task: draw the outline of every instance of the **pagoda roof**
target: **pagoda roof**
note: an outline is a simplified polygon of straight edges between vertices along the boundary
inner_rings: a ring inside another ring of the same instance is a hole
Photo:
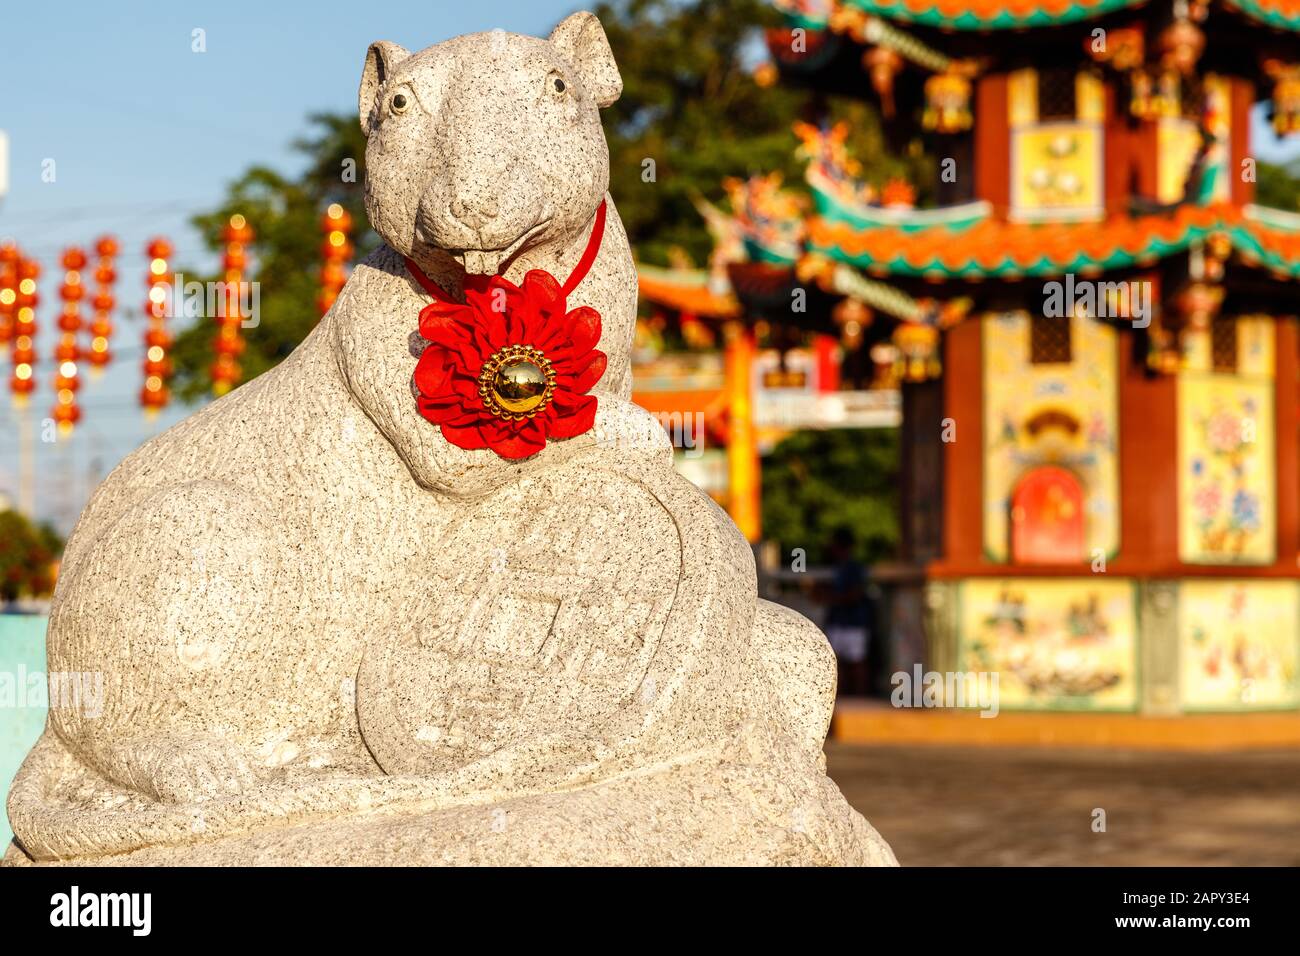
[[[953,31],[1021,30],[1038,27],[1050,27],[1094,19],[1116,11],[1145,5],[1150,0],[774,0],[774,4],[796,25],[818,29],[829,26],[832,10],[837,7],[851,7],[888,20]],[[1221,0],[1223,5],[1255,20],[1280,29],[1300,30],[1300,0]]]
[[[842,0],[845,4],[888,19],[956,30],[1018,29],[1065,24],[1089,19],[1121,9],[1143,5],[1148,0]]]
[[[701,317],[723,319],[736,317],[741,313],[740,305],[729,286],[719,290],[707,271],[694,269],[666,269],[638,263],[638,280],[640,293],[647,300],[675,311],[691,314]]]
[[[1183,205],[1171,211],[1134,216],[1115,216],[1093,222],[1025,223],[989,218],[957,226],[943,224],[920,228],[889,226],[858,227],[850,223],[815,217],[808,222],[808,250],[879,275],[972,279],[1058,276],[1067,272],[1090,273],[1149,266],[1159,259],[1185,251],[1194,243],[1217,233],[1226,235],[1235,251],[1247,262],[1287,279],[1300,278],[1300,217],[1254,207]]]

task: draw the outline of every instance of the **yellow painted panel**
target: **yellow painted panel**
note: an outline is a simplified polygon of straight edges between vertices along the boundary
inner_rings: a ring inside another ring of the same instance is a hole
[[[1103,132],[1100,124],[1072,121],[1048,123],[1012,130],[1012,181],[1011,199],[1014,217],[1022,219],[1075,219],[1098,218],[1103,214]]]
[[[1296,678],[1300,645],[1300,584],[1294,581],[1207,580],[1182,582],[1179,593],[1180,693],[1183,708],[1223,710],[1292,707],[1300,703],[1300,684]]]
[[[960,584],[958,669],[962,671],[991,671],[999,673],[999,706],[1003,708],[1131,710],[1137,705],[1136,617],[1133,584],[1124,580],[1107,580],[1101,575],[1091,578],[1030,578],[966,580]]]
[[[1117,377],[1117,335],[1111,326],[1078,317],[1071,322],[1072,363],[1035,365],[1030,362],[1030,317],[1025,313],[1005,313],[982,320],[984,375],[984,489],[983,529],[985,553],[994,561],[1003,562],[1009,558],[1009,499],[1021,476],[1037,466],[1053,464],[1067,468],[1079,478],[1085,492],[1087,551],[1112,556],[1120,546],[1119,503]],[[1056,422],[1051,428],[1035,427],[1042,421]]]
[[[1160,118],[1157,127],[1158,173],[1157,182],[1157,200],[1163,203],[1181,202],[1186,191],[1187,177],[1200,145],[1200,136],[1197,124],[1191,120],[1182,118]]]
[[[1077,74],[1075,87],[1076,91],[1076,118],[1083,121],[1100,122],[1104,121],[1105,108],[1104,101],[1104,86],[1100,77],[1090,72],[1084,71]]]
[[[1024,69],[1011,72],[1008,76],[1008,110],[1009,122],[1013,127],[1036,123],[1038,118],[1037,87],[1037,72],[1033,69]]]
[[[1178,380],[1179,554],[1184,562],[1208,564],[1270,564],[1275,560],[1276,542],[1275,436],[1273,383],[1230,375],[1184,373]]]
[[[1244,377],[1272,380],[1275,376],[1275,347],[1274,343],[1275,321],[1267,316],[1240,317],[1236,321],[1238,356],[1238,374]]]

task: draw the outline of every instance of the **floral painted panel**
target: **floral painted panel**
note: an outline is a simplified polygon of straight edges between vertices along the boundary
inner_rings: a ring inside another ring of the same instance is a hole
[[[1103,134],[1100,122],[1057,121],[1011,130],[1011,217],[1022,220],[1061,220],[1100,217],[1103,212]]]
[[[1296,672],[1300,647],[1300,585],[1293,581],[1183,581],[1179,594],[1179,621],[1181,697],[1183,708],[1224,710],[1289,707],[1300,705],[1300,681]]]
[[[1178,382],[1180,558],[1185,562],[1207,564],[1271,564],[1276,558],[1276,520],[1273,382],[1228,375],[1183,374]]]
[[[999,706],[1006,708],[1135,710],[1137,702],[1137,630],[1133,584],[1129,581],[1082,578],[1015,578],[964,580],[960,587],[958,668],[963,671],[998,672]]]

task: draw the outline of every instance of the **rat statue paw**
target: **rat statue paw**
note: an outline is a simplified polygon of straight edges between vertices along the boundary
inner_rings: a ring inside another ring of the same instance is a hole
[[[146,791],[166,803],[193,804],[217,797],[236,796],[250,791],[272,780],[278,772],[277,768],[259,766],[255,752],[214,735],[196,735],[180,738],[162,738],[131,745],[133,762],[145,771],[142,784]]]

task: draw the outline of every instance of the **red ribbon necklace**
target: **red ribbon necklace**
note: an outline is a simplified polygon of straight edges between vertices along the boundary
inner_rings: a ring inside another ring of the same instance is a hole
[[[548,440],[562,440],[582,434],[592,428],[598,399],[586,394],[599,380],[606,368],[606,355],[595,348],[601,333],[601,316],[589,306],[568,310],[566,300],[588,274],[600,250],[606,222],[606,201],[600,202],[589,241],[575,269],[563,286],[546,270],[530,270],[518,286],[501,276],[466,276],[463,304],[455,301],[407,256],[407,270],[434,300],[419,313],[419,333],[429,344],[421,355],[414,374],[419,411],[453,444],[470,450],[490,448],[505,459],[522,459],[541,451]]]

